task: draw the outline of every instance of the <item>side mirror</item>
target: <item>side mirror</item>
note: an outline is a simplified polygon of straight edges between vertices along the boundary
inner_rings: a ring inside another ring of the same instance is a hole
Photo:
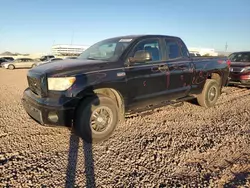
[[[148,51],[142,50],[140,50],[136,52],[134,56],[135,57],[130,57],[129,60],[130,63],[142,63],[147,61],[151,61],[152,60],[152,56]]]

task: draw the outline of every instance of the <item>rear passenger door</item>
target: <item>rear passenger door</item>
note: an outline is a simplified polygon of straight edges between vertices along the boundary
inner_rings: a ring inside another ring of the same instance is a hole
[[[20,59],[18,63],[18,67],[20,68],[24,68],[26,64],[26,60],[24,59]]]
[[[31,68],[34,63],[35,62],[31,59],[27,59],[26,64],[26,68]]]
[[[164,49],[166,61],[165,62],[168,67],[167,76],[168,77],[166,87],[167,93],[168,91],[167,95],[169,99],[175,99],[179,98],[184,97],[188,94],[191,88],[191,85],[193,76],[193,65],[188,53],[188,51],[185,45],[180,39],[176,38],[169,37],[169,38],[165,37],[167,38],[164,38]]]
[[[21,59],[18,59],[14,61],[14,64],[15,68],[21,68],[22,67],[22,63],[23,63]]]

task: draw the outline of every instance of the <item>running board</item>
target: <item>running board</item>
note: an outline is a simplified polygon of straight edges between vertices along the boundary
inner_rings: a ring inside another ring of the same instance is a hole
[[[181,98],[174,100],[169,101],[165,101],[159,104],[155,105],[150,105],[144,108],[141,108],[129,111],[130,112],[125,113],[125,115],[131,115],[135,113],[139,113],[147,111],[152,110],[163,107],[169,105],[173,105],[177,103],[183,102],[194,99],[196,98],[192,96],[188,96],[188,97]],[[176,105],[175,107],[177,107]]]

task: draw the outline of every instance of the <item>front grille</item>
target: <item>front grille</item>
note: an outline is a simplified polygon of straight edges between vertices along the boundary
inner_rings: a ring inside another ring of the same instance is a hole
[[[235,73],[239,73],[244,69],[241,67],[231,67],[231,72]]]
[[[41,96],[42,92],[41,83],[39,78],[38,78],[27,76],[29,87],[31,90],[31,91],[40,96]]]
[[[42,74],[32,71],[32,69],[28,71],[27,78],[28,84],[31,91],[35,94],[41,97],[46,97],[47,95],[47,88],[46,75],[44,74]]]

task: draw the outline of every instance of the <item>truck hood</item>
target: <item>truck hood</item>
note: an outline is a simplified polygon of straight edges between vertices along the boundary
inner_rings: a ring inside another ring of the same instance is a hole
[[[104,68],[112,68],[115,64],[117,67],[117,63],[112,63],[107,61],[93,60],[72,59],[71,59],[67,59],[67,60],[54,61],[52,62],[44,63],[38,66],[31,69],[30,71],[35,72],[42,74],[46,74],[49,76],[57,75],[58,76],[77,75],[75,74],[83,73],[100,70]]]
[[[231,62],[231,67],[245,67],[250,66],[250,62]]]

